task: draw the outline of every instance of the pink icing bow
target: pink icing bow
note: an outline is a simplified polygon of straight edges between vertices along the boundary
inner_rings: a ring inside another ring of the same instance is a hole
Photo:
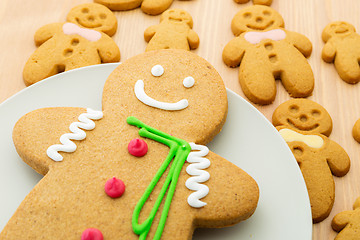
[[[95,30],[88,29],[84,28],[82,28],[72,23],[65,23],[63,26],[63,30],[64,34],[70,35],[73,34],[77,34],[85,38],[90,41],[98,41],[101,37],[101,33]]]
[[[256,44],[260,43],[262,40],[266,39],[270,39],[276,41],[282,40],[286,37],[286,33],[283,30],[279,29],[276,29],[272,30],[264,32],[249,32],[245,33],[244,37],[249,43]]]

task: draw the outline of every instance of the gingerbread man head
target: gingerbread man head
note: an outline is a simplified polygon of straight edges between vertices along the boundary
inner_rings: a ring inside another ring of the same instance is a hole
[[[342,21],[337,21],[331,23],[325,27],[322,33],[322,38],[324,42],[326,42],[331,38],[336,36],[339,37],[345,37],[351,34],[356,32],[355,27],[352,25],[346,22]]]
[[[320,133],[329,136],[332,130],[332,120],[329,114],[326,109],[319,104],[313,101],[306,99],[298,98],[300,99],[292,99],[285,102],[279,105],[275,110],[272,117],[272,121],[274,126],[285,126],[293,128],[311,133]]]
[[[45,176],[19,208],[5,228],[1,236],[11,236],[16,240],[24,230],[34,238],[58,239],[60,233],[63,238],[69,239],[95,234],[106,239],[143,239],[147,237],[157,239],[191,239],[195,227],[221,227],[231,225],[250,217],[255,210],[259,196],[256,182],[241,169],[200,145],[209,142],[221,129],[225,121],[227,110],[226,90],[220,76],[210,64],[195,54],[179,50],[164,50],[149,52],[129,59],[123,63],[110,75],[105,84],[103,94],[103,111],[95,111],[78,108],[54,108],[40,109],[24,116],[16,125],[14,131],[14,142],[21,157],[32,167]],[[58,227],[68,222],[72,223],[59,232]],[[60,160],[52,156],[61,155]],[[36,221],[35,226],[29,223]]]
[[[249,31],[267,31],[278,28],[284,27],[284,21],[282,17],[278,12],[268,6],[256,5],[254,6],[250,6],[243,9],[238,12],[234,17],[231,24],[232,31],[235,36],[239,36],[241,33]]]
[[[166,11],[161,15],[160,22],[164,21],[179,22],[186,23],[191,29],[193,26],[193,21],[192,17],[189,13],[184,10],[180,9],[171,9]]]
[[[77,6],[71,9],[67,16],[67,21],[78,25],[82,27],[92,29],[98,31],[104,32],[110,36],[114,35],[117,29],[117,20],[114,14],[106,7],[100,4],[94,3],[86,3]]]

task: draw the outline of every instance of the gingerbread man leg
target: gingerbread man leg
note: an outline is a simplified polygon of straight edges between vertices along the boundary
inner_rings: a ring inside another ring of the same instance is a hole
[[[280,76],[283,85],[288,92],[292,97],[305,97],[309,96],[312,92],[314,88],[314,78],[312,70],[310,66],[305,58],[298,61],[290,63],[284,66],[281,72]],[[298,66],[295,69],[294,66]]]
[[[341,78],[348,83],[356,83],[360,81],[360,68],[359,64],[358,59],[349,57],[344,54],[340,55],[342,56],[336,56],[334,62],[334,64]]]
[[[150,15],[156,15],[160,14],[170,7],[171,3],[172,5],[173,0],[144,0],[142,3],[141,7],[144,12]]]
[[[276,87],[274,74],[268,62],[248,61],[243,60],[240,66],[239,73],[239,78],[240,84],[245,95],[251,101],[258,104],[269,104],[273,102],[275,98],[276,94]],[[257,73],[254,73],[254,69],[256,69]]]

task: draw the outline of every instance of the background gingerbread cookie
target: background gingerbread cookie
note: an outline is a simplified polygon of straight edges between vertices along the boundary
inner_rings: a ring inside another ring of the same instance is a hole
[[[292,99],[285,102],[279,105],[275,110],[272,116],[272,122],[274,126],[284,126],[288,127],[293,128],[311,133],[319,133],[328,136],[331,134],[332,128],[332,120],[329,114],[326,109],[319,104],[315,102],[308,99],[300,99]]]
[[[360,236],[359,232],[360,226],[360,198],[357,198],[353,206],[353,210],[348,211],[344,211],[340,213],[337,214],[333,219],[331,224],[333,229],[339,233],[335,239],[336,240],[360,240]]]
[[[200,41],[198,36],[196,32],[192,30],[193,25],[193,21],[191,15],[187,12],[183,10],[179,9],[169,9],[162,14],[160,20],[160,24],[151,26],[145,30],[144,35],[145,40],[148,44],[145,51],[149,51],[163,49],[182,49],[186,50],[195,49],[199,46]]]
[[[355,123],[352,129],[352,135],[355,140],[360,143],[360,119],[358,119]]]
[[[360,53],[360,35],[356,33],[355,27],[347,22],[341,21],[337,21],[329,24],[325,27],[322,33],[322,38],[325,43],[322,52],[322,59],[326,62],[331,63],[333,62],[337,71],[339,75],[345,82],[353,84],[360,81],[360,69],[359,65]]]
[[[220,76],[210,64],[195,54],[181,50],[162,50],[145,53],[126,60],[109,76],[104,87],[102,103],[103,111],[79,108],[45,108],[31,112],[20,119],[14,128],[13,137],[17,151],[26,163],[45,176],[26,198],[1,233],[0,238],[11,239],[21,239],[25,232],[28,238],[39,239],[80,239],[81,235],[94,234],[105,239],[143,239],[191,239],[195,227],[219,227],[228,226],[249,218],[255,210],[260,192],[255,181],[241,169],[204,147],[222,129],[227,113],[227,99],[225,86]]]
[[[94,2],[102,4],[108,7],[109,9],[114,10],[130,10],[141,6],[142,11],[150,15],[156,15],[160,14],[170,7],[173,1],[174,0],[94,0]]]
[[[255,4],[266,5],[270,6],[272,2],[272,0],[253,0],[254,5]],[[237,3],[246,3],[250,1],[251,0],[233,0]]]
[[[239,11],[234,17],[231,24],[232,31],[236,37],[227,44],[223,51],[223,59],[226,65],[230,67],[236,67],[240,65],[239,74],[239,81],[242,89],[246,97],[251,101],[258,104],[269,104],[274,101],[276,94],[276,89],[275,80],[280,79],[287,92],[293,97],[306,97],[312,94],[314,86],[314,78],[312,70],[306,59],[312,53],[312,44],[306,37],[298,33],[288,31],[284,29],[284,21],[280,14],[270,7],[259,5],[253,5],[245,8]]]
[[[340,145],[321,134],[317,133],[311,133],[290,128],[283,126],[278,126],[277,128],[280,134],[287,143],[294,155],[298,163],[306,184],[309,195],[312,213],[313,222],[316,223],[321,221],[328,217],[332,209],[335,199],[335,183],[332,175],[339,177],[344,176],[349,171],[350,165],[350,161],[349,157],[345,151]]]
[[[113,13],[109,9],[99,4],[91,3],[89,4],[83,4],[73,8],[69,13],[67,19],[70,22],[60,23],[54,23],[46,25],[37,30],[34,37],[35,43],[39,47],[30,57],[26,63],[23,70],[23,77],[24,81],[27,86],[61,72],[77,68],[101,63],[118,62],[120,59],[120,52],[118,47],[111,37],[107,36],[115,33],[117,26],[117,21]]]

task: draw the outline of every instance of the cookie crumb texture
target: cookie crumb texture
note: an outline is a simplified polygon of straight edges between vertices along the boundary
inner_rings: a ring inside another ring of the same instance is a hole
[[[273,9],[267,6],[259,5],[255,5],[244,8],[237,13],[232,20],[231,27],[233,32],[236,37],[225,46],[222,57],[225,64],[230,67],[235,67],[239,66],[239,81],[242,89],[246,97],[251,101],[257,104],[264,105],[272,103],[276,95],[276,87],[275,80],[281,80],[284,87],[291,96],[297,98],[310,96],[314,88],[314,78],[312,70],[306,58],[310,56],[312,51],[312,45],[308,38],[301,34],[289,31],[284,29],[284,21],[281,15]]]
[[[26,238],[31,239],[80,239],[83,232],[87,229],[98,229],[105,239],[139,239],[132,224],[134,210],[152,180],[169,154],[169,147],[156,139],[165,137],[182,139],[188,143],[207,144],[221,129],[225,122],[227,111],[227,98],[225,86],[220,76],[208,62],[193,53],[182,50],[159,50],[145,53],[128,59],[113,71],[105,83],[103,94],[103,118],[95,121],[94,130],[86,130],[86,139],[75,142],[77,149],[72,153],[61,152],[63,159],[60,163],[52,160],[46,154],[47,147],[58,143],[61,135],[69,132],[69,126],[87,109],[66,107],[38,109],[25,115],[17,122],[13,132],[13,140],[19,154],[26,163],[44,176],[41,180],[23,201],[0,235],[0,239],[15,240]],[[170,204],[161,239],[178,239],[191,240],[194,229],[201,227],[223,227],[233,225],[250,217],[255,211],[259,197],[259,189],[255,180],[238,167],[211,151],[205,156],[212,164],[204,170],[210,174],[209,180],[202,183],[209,188],[209,193],[200,200],[207,204],[199,208],[191,207],[187,200],[194,191],[186,187],[185,182],[191,177],[185,170],[192,163],[185,163],[180,169],[174,194]],[[173,160],[165,170],[141,210],[138,223],[142,224],[149,216],[153,207],[170,172]],[[114,177],[119,178],[127,188],[119,198],[109,197],[104,189],[106,182]],[[141,133],[149,149],[143,157],[132,156],[128,151],[129,141],[138,138]],[[155,236],[165,204],[166,195],[152,223],[147,238],[151,240]],[[145,104],[149,98],[156,103],[166,107],[185,99],[189,106],[176,110],[166,110]],[[146,129],[139,130],[134,119],[138,119],[149,126],[162,132],[149,138],[143,135],[149,134]],[[135,93],[135,86],[139,79],[143,80],[143,93],[147,98],[138,99]],[[151,74],[151,68],[159,64],[165,70],[161,76]],[[195,82],[191,87],[183,87],[183,80],[191,75]]]
[[[97,64],[115,62],[120,61],[120,50],[114,41],[110,36],[115,33],[117,26],[117,20],[114,14],[107,8],[99,4],[93,3],[79,5],[73,8],[69,13],[67,17],[68,22],[62,23],[54,23],[46,25],[37,30],[34,37],[35,42],[38,47],[25,64],[23,71],[23,77],[24,81],[27,86],[59,73],[77,68]]]
[[[337,21],[329,24],[325,27],[322,33],[322,38],[325,43],[322,52],[322,59],[326,62],[330,63],[334,63],[336,69],[341,79],[348,83],[353,84],[357,84],[360,80],[360,70],[359,66],[360,52],[360,35],[356,33],[355,27],[347,22],[341,21]]]

